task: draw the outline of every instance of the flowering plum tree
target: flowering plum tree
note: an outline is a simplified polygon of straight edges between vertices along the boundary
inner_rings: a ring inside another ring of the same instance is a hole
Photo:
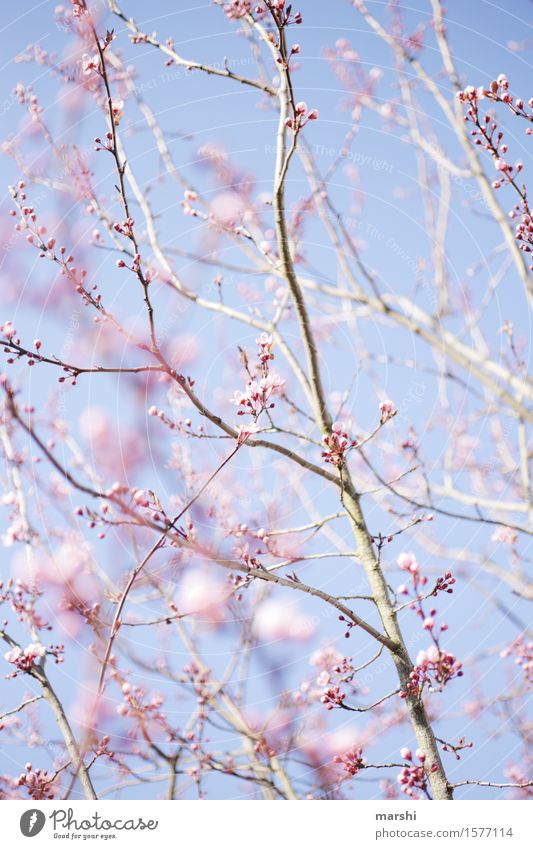
[[[146,10],[89,0],[72,0],[56,9],[58,55],[35,42],[16,54],[34,80],[16,85],[12,106],[24,116],[2,145],[11,178],[3,261],[5,300],[2,319],[3,562],[1,635],[5,644],[0,740],[11,753],[0,777],[2,798],[369,798],[443,799],[532,795],[526,692],[531,689],[533,645],[526,623],[532,592],[526,573],[533,516],[530,426],[533,395],[526,364],[532,285],[533,224],[524,177],[525,146],[532,131],[533,101],[494,67],[486,79],[466,78],[439,0],[417,18],[394,1],[377,17],[359,0],[338,11],[352,36],[327,37],[314,57],[314,40],[331,13],[304,0],[300,11],[283,0],[216,0],[212,6],[192,26],[190,44],[138,22]],[[162,23],[172,27],[174,6],[161,0]],[[342,112],[330,93],[342,89]]]

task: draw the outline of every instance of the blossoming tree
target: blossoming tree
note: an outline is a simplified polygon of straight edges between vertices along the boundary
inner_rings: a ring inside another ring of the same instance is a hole
[[[6,211],[12,218],[3,264],[11,281],[0,331],[5,360],[1,430],[5,482],[1,637],[6,645],[0,740],[13,754],[0,779],[3,798],[200,797],[287,799],[372,797],[438,799],[531,794],[526,695],[532,679],[533,644],[527,630],[527,548],[533,516],[528,428],[533,416],[526,360],[533,228],[522,161],[533,118],[533,102],[496,68],[493,79],[462,79],[440,1],[415,24],[394,2],[379,19],[359,0],[348,9],[362,43],[342,37],[324,45],[321,61],[342,90],[344,111],[301,81],[306,67],[306,14],[282,0],[218,0],[204,13],[247,58],[207,62],[142,24],[114,1],[75,0],[56,11],[63,58],[31,44],[17,58],[38,68],[34,84],[18,83],[14,96],[25,115],[21,128],[3,142],[13,178]],[[150,98],[159,86],[165,104],[181,97],[196,109],[185,133]],[[254,175],[245,149],[250,131],[261,137]],[[360,147],[368,126],[375,133],[372,154]],[[392,202],[394,181],[416,187]],[[41,99],[38,79],[45,74],[52,105]],[[363,181],[355,164],[365,166],[378,187]],[[327,125],[328,152],[318,139]]]

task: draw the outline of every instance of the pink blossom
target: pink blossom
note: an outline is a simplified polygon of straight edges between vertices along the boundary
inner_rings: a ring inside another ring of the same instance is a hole
[[[16,666],[19,671],[27,672],[31,669],[37,659],[44,657],[46,650],[44,646],[40,643],[31,643],[23,650],[18,646],[14,647],[8,652],[4,656],[7,662]]]
[[[6,321],[0,328],[1,331],[5,338],[9,340],[13,339],[16,335],[16,331],[11,321]]]
[[[518,536],[517,532],[510,528],[506,527],[498,527],[491,536],[491,540],[495,542],[501,542],[509,545],[510,546],[514,546],[518,540]]]
[[[278,374],[269,374],[258,381],[252,380],[248,385],[245,392],[235,391],[233,398],[230,401],[238,407],[242,407],[238,414],[241,415],[249,413],[256,418],[269,406],[273,406],[269,402],[272,396],[280,394],[285,382]]]
[[[217,193],[211,202],[211,210],[215,220],[227,226],[231,226],[241,222],[247,207],[246,199],[238,192],[233,190],[225,190]]]
[[[273,348],[274,344],[272,335],[263,332],[256,341],[259,347],[259,359],[263,364],[274,359]]]
[[[178,608],[186,615],[196,617],[198,624],[210,627],[219,626],[226,618],[226,605],[228,598],[228,588],[220,579],[207,570],[201,571],[188,571],[180,581],[178,600]]]
[[[415,572],[419,571],[419,567],[414,553],[410,552],[409,553],[403,552],[398,557],[397,562],[400,569],[411,572]]]
[[[145,490],[141,489],[133,489],[132,492],[132,497],[134,502],[137,506],[144,507],[149,507],[149,499]]]
[[[394,404],[390,399],[386,399],[380,403],[379,407],[381,415],[381,421],[386,422],[398,413]]]
[[[24,655],[28,658],[34,659],[45,656],[46,652],[44,646],[40,643],[31,643],[26,647],[24,651]]]
[[[469,85],[463,90],[458,92],[457,95],[458,98],[461,102],[466,101],[474,101],[477,97],[477,92],[474,86]]]
[[[310,664],[321,669],[327,669],[331,668],[342,661],[343,657],[340,651],[333,646],[326,646],[323,648],[319,649],[312,654],[309,661]]]
[[[124,104],[123,100],[119,99],[113,99],[111,103],[111,107],[114,121],[118,126],[124,114],[123,110]]]
[[[325,705],[327,710],[331,710],[337,707],[342,707],[344,703],[345,693],[341,691],[340,687],[337,684],[330,687],[326,687],[320,698],[321,703]]]
[[[330,683],[331,679],[330,673],[325,670],[322,670],[317,677],[316,682],[317,686],[324,687]]]
[[[324,435],[322,441],[325,450],[321,453],[326,463],[331,463],[340,468],[344,462],[347,451],[356,445],[355,441],[351,440],[346,430],[343,422],[335,422],[332,426],[331,434]]]
[[[82,57],[81,64],[82,71],[84,75],[89,75],[94,72],[98,72],[100,67],[100,62],[98,54],[90,55],[85,53]]]
[[[526,639],[525,635],[520,635],[506,648],[500,652],[500,657],[513,657],[515,664],[523,670],[525,682],[529,686],[533,685],[533,640]]]
[[[4,654],[5,660],[9,663],[15,664],[19,659],[22,656],[23,652],[20,646],[16,646],[9,651]]]
[[[88,407],[80,414],[79,421],[79,427],[82,436],[90,442],[96,445],[105,442],[109,434],[110,426],[110,420],[107,412],[103,407],[96,406],[92,407]]]
[[[225,13],[230,20],[236,20],[249,14],[252,6],[251,0],[229,0],[229,2],[224,3],[223,8]]]
[[[418,653],[416,663],[420,666],[428,661],[431,663],[436,663],[439,658],[439,650],[435,645],[431,645],[427,650],[421,651]]]
[[[341,755],[336,755],[333,759],[334,762],[338,764],[342,764],[347,775],[347,777],[354,777],[359,771],[365,767],[366,763],[366,759],[363,757],[362,748],[358,748]]]
[[[312,619],[301,611],[297,605],[284,600],[269,600],[262,603],[257,609],[254,619],[254,630],[258,638],[265,643],[287,640],[305,641],[309,639],[316,629],[316,625]]]
[[[250,436],[258,432],[259,428],[255,422],[251,422],[245,425],[237,425],[237,431],[238,435],[237,440],[238,444],[244,444]]]
[[[429,649],[418,654],[416,664],[410,674],[406,689],[400,692],[400,697],[405,698],[408,692],[418,695],[422,693],[424,686],[428,685],[431,690],[441,690],[447,682],[453,678],[463,676],[462,663],[456,660],[455,656],[448,652],[444,651],[433,645]]]

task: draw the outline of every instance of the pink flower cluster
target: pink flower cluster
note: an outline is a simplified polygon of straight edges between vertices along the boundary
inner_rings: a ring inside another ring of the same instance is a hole
[[[448,629],[447,623],[443,623],[438,626],[436,620],[437,609],[433,608],[426,612],[423,602],[430,597],[436,597],[440,592],[453,593],[453,586],[455,579],[450,571],[437,578],[432,590],[422,595],[423,588],[427,586],[428,581],[426,576],[420,574],[420,567],[414,554],[404,552],[399,555],[398,560],[399,567],[410,574],[415,598],[408,605],[422,621],[422,628],[429,632],[433,644],[426,650],[419,653],[416,662],[404,689],[400,691],[400,697],[405,698],[409,693],[419,695],[426,684],[431,689],[441,689],[451,678],[463,676],[462,664],[454,655],[441,649],[440,644],[440,635]],[[404,583],[397,589],[398,595],[409,595],[409,588]]]
[[[367,64],[361,61],[361,57],[346,38],[341,38],[336,40],[334,47],[324,50],[324,56],[331,65],[334,72],[342,84],[345,91],[349,93],[350,105],[353,108],[372,98],[375,94],[376,88],[383,76],[383,72],[380,68],[374,67],[367,70]],[[342,152],[347,158],[351,153],[350,148],[347,144]]]
[[[406,571],[410,574],[415,594],[418,594],[419,589],[426,586],[428,582],[428,578],[420,573],[420,567],[413,552],[402,552],[398,557],[397,563],[400,569]],[[439,576],[436,580],[434,588],[428,595],[436,596],[438,592],[445,591],[449,593],[453,592],[452,586],[456,581],[451,572],[447,571],[444,576]],[[410,592],[405,585],[401,585],[398,589],[398,594],[405,595]],[[412,605],[412,609],[416,609],[416,605]],[[418,596],[417,601],[421,600]]]
[[[533,113],[528,111],[525,107],[523,99],[514,97],[510,94],[509,87],[509,82],[505,74],[500,74],[497,78],[491,82],[489,88],[468,86],[463,90],[458,92],[457,97],[461,103],[476,103],[481,99],[486,98],[493,101],[507,104],[513,113],[530,121],[533,121]],[[528,100],[528,105],[533,111],[533,97]]]
[[[486,97],[487,98],[506,103],[513,103],[513,98],[509,92],[509,82],[505,74],[500,74],[497,78],[491,82],[489,90],[482,86],[475,87],[470,85],[457,93],[457,97],[461,103],[474,103]],[[519,102],[523,107],[523,102]]]
[[[98,152],[102,150],[113,151],[113,135],[109,130],[105,136],[105,142],[102,142],[102,140],[99,136],[94,138],[94,150]]]
[[[474,144],[484,147],[492,157],[498,176],[491,184],[495,190],[507,185],[511,186],[519,197],[519,202],[509,211],[510,219],[520,218],[515,230],[515,237],[522,251],[529,254],[533,253],[533,217],[528,203],[526,187],[517,181],[518,174],[522,171],[523,165],[520,160],[511,165],[507,160],[508,146],[503,141],[503,134],[492,114],[488,113],[481,119],[479,113],[479,101],[484,98],[503,103],[518,117],[533,123],[533,112],[526,109],[522,99],[513,97],[509,92],[509,83],[505,75],[501,74],[497,79],[492,81],[489,89],[469,87],[458,93],[459,100],[468,106],[464,120],[474,125],[470,133],[474,140]],[[533,97],[528,102],[528,106],[533,110]],[[533,131],[529,126],[525,132],[530,135]],[[533,264],[529,267],[533,271]]]
[[[20,211],[20,220],[14,225],[17,232],[25,230],[29,231],[26,237],[27,242],[35,247],[39,252],[39,258],[46,258],[60,266],[60,273],[68,278],[82,298],[85,304],[92,304],[98,311],[102,309],[100,294],[94,294],[97,289],[97,284],[92,285],[90,293],[85,287],[85,282],[87,275],[87,269],[73,266],[75,257],[67,252],[66,246],[60,246],[56,252],[56,239],[47,237],[47,227],[43,225],[37,225],[37,215],[35,208],[26,204],[25,182],[20,181],[15,188],[10,186],[10,195]],[[65,368],[73,378],[73,386],[75,383],[76,372]],[[67,378],[61,377],[58,382],[64,382]],[[10,214],[16,216],[16,210],[11,210]]]
[[[4,581],[0,581],[0,604],[8,602],[19,621],[24,623],[29,626],[32,630],[37,631],[52,630],[52,626],[37,612],[35,606],[39,597],[43,595],[42,591],[37,589],[34,585],[30,586],[19,579],[15,581],[10,578],[4,586]]]
[[[141,266],[141,256],[139,253],[135,253],[133,257],[132,263],[130,267],[123,259],[118,259],[116,262],[116,266],[119,268],[128,268],[136,274],[139,274]],[[152,277],[151,273],[147,271],[144,275],[144,281],[149,284],[153,278]]]
[[[520,220],[515,229],[515,239],[519,242],[521,250],[527,253],[531,253],[533,250],[533,221],[532,217],[528,211],[524,211],[521,215]],[[520,212],[520,208],[517,204],[510,213],[510,217],[515,217]],[[530,270],[533,268],[531,265]]]
[[[349,683],[354,693],[356,689],[356,682],[354,682],[354,669],[352,663],[352,658],[341,657],[339,653],[335,651],[335,656],[330,652],[332,662],[323,668],[316,680],[317,685],[322,688],[322,693],[320,697],[320,702],[325,705],[328,710],[332,710],[335,707],[344,707],[345,694],[340,688]]]
[[[176,429],[177,427],[181,428],[184,424],[187,429],[191,426],[191,420],[186,418],[185,422],[181,421],[177,424],[167,417],[164,411],[160,409],[154,405],[151,405],[147,410],[149,416],[160,418],[159,419],[172,430]]]
[[[381,416],[380,420],[382,424],[383,423],[391,419],[397,414],[397,410],[394,404],[390,399],[386,399],[380,403],[379,407]]]
[[[0,331],[5,338],[9,341],[16,340],[16,329],[11,321],[7,321],[2,325],[0,327]]]
[[[2,325],[0,325],[0,333],[4,338],[4,352],[11,355],[6,360],[6,364],[12,364],[18,360],[26,357],[27,366],[33,366],[38,362],[43,361],[39,352],[42,346],[42,341],[39,339],[34,339],[33,344],[34,350],[32,351],[21,347],[21,340],[18,336],[12,321],[7,321]]]
[[[152,694],[147,700],[145,691],[140,686],[132,686],[128,683],[123,683],[121,688],[124,700],[116,708],[117,713],[121,716],[128,716],[137,718],[142,715],[153,720],[165,721],[165,714],[159,711],[164,701],[163,696],[156,694]]]
[[[73,17],[77,18],[81,18],[87,15],[87,10],[85,0],[71,0],[72,6],[72,13]]]
[[[326,706],[327,710],[331,710],[336,707],[342,707],[345,699],[345,693],[343,693],[338,685],[326,688],[320,698],[321,703]]]
[[[258,425],[254,422],[250,422],[243,425],[238,425],[236,429],[237,431],[237,441],[239,445],[243,444],[253,435],[259,431]]]
[[[309,705],[314,704],[318,701],[324,705],[328,711],[337,707],[342,708],[346,707],[344,701],[346,695],[343,691],[347,684],[351,689],[352,693],[356,691],[357,684],[354,680],[354,668],[350,657],[344,657],[334,646],[328,645],[314,652],[310,658],[310,665],[316,667],[320,670],[315,679],[305,679],[293,696],[295,703],[301,704],[305,703]]]
[[[285,0],[264,0],[265,4],[270,11],[277,23],[279,27],[285,27],[294,24],[300,25],[303,21],[301,13],[297,11],[292,15],[292,4],[287,5]],[[255,7],[255,12],[260,15],[262,11],[261,5],[259,4]]]
[[[317,667],[322,670],[327,670],[345,661],[338,649],[331,645],[327,645],[315,651],[311,656],[309,661],[310,665]]]
[[[50,776],[47,770],[41,771],[40,767],[34,770],[31,763],[25,764],[25,772],[21,773],[16,782],[18,786],[25,787],[30,797],[35,800],[54,799],[55,793],[53,783],[55,776]]]
[[[207,221],[208,218],[209,217],[192,206],[190,205],[198,200],[198,196],[196,192],[191,190],[185,190],[183,200],[180,202],[183,209],[184,214],[188,215],[192,217],[200,217]]]
[[[400,691],[400,697],[405,698],[409,692],[415,694],[420,694],[427,683],[431,690],[436,689],[435,684],[440,689],[450,680],[455,677],[463,677],[462,663],[456,660],[454,655],[441,649],[435,645],[431,645],[428,649],[420,652],[417,657],[415,666],[409,675],[409,681],[406,685],[406,691]]]
[[[335,422],[332,426],[332,430],[330,434],[325,434],[322,441],[325,449],[321,454],[326,463],[330,463],[339,468],[343,465],[345,458],[347,452],[357,444],[356,442],[351,439],[345,429],[344,422]]]
[[[484,98],[485,94],[483,86],[477,88],[469,84],[465,89],[458,92],[457,97],[461,103],[476,103],[478,99]]]
[[[249,414],[253,421],[249,424],[238,428],[238,441],[241,445],[252,434],[258,432],[257,420],[263,412],[275,406],[271,399],[276,395],[281,395],[285,382],[278,374],[269,372],[269,362],[274,359],[272,337],[263,332],[256,341],[258,345],[259,372],[262,376],[258,379],[251,375],[244,392],[236,390],[230,401],[237,406],[239,416]],[[246,368],[249,374],[247,360],[244,354]]]
[[[294,117],[286,117],[285,124],[288,128],[292,128],[296,132],[303,128],[309,121],[314,121],[318,119],[319,113],[316,108],[309,110],[307,104],[303,101],[301,101],[296,104]]]
[[[259,360],[264,366],[270,360],[274,360],[273,347],[274,343],[271,335],[263,332],[256,341],[259,347]]]
[[[117,222],[112,225],[115,231],[130,238],[133,236],[134,220],[130,217],[129,217],[121,223]]]
[[[500,652],[500,657],[513,657],[515,664],[521,668],[524,674],[524,678],[527,685],[533,685],[533,640],[526,639],[524,635],[520,635],[505,649]]]
[[[45,656],[46,650],[44,646],[40,643],[30,643],[24,650],[19,646],[13,647],[9,652],[5,653],[4,657],[7,662],[16,666],[18,671],[26,672],[30,671],[37,660]]]
[[[237,415],[244,415],[248,413],[257,419],[262,412],[266,410],[274,407],[274,403],[270,403],[270,399],[276,394],[280,394],[285,382],[278,374],[270,374],[258,381],[253,380],[248,383],[245,391],[243,392],[236,390],[231,401],[239,408]]]
[[[365,768],[366,764],[366,760],[363,756],[363,751],[361,747],[359,747],[349,751],[342,755],[336,755],[333,759],[334,763],[342,765],[348,777],[354,777],[360,770]]]
[[[400,750],[401,757],[406,761],[411,762],[404,766],[398,776],[397,780],[400,785],[401,791],[412,798],[422,798],[415,792],[418,790],[422,792],[426,798],[431,799],[428,789],[426,769],[425,765],[426,757],[422,750],[416,749],[415,756],[420,763],[415,763],[411,750],[405,747]],[[430,767],[432,772],[437,770],[437,765],[435,763]]]
[[[252,4],[251,0],[232,0],[223,4],[223,9],[229,20],[237,20],[246,16],[251,13]]]
[[[526,763],[516,764],[518,763],[511,763],[505,768],[504,773],[508,780],[517,786],[513,795],[515,799],[526,799],[531,800],[532,796],[531,787],[528,783],[530,782],[531,770],[531,759],[527,758]]]

